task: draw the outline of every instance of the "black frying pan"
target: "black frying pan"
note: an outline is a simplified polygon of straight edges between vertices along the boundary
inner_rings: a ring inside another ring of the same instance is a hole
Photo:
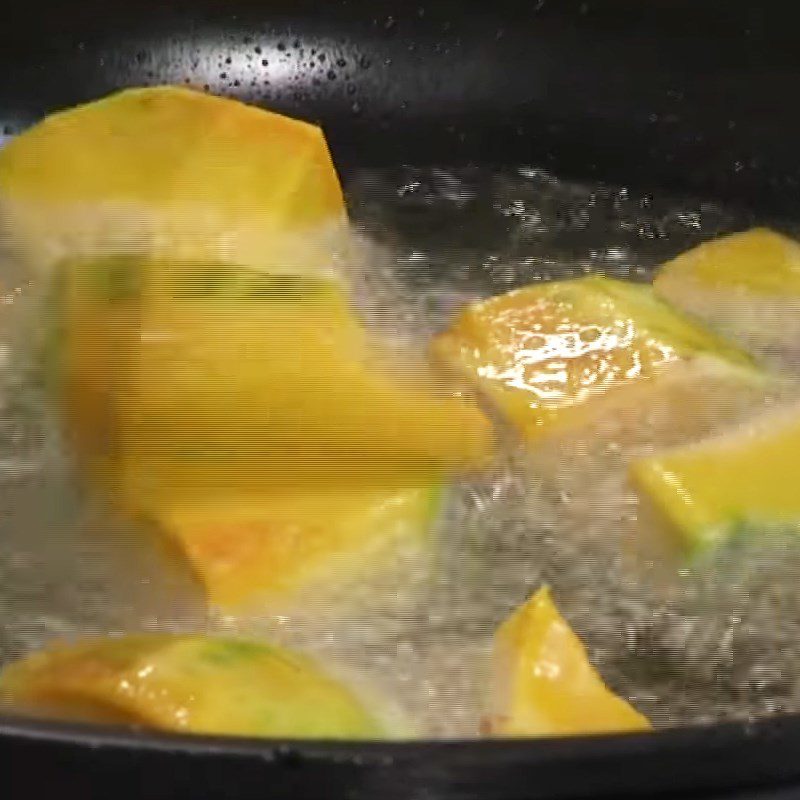
[[[0,131],[11,136],[48,112],[134,84],[189,82],[323,123],[345,181],[353,167],[415,163],[537,164],[564,176],[702,195],[736,204],[752,219],[797,218],[800,207],[800,117],[796,109],[800,59],[790,3],[695,0],[539,0],[474,3],[337,0],[326,3],[237,0],[129,0],[123,3],[42,1],[7,8],[0,41]],[[789,798],[800,797],[800,718],[782,717],[749,726],[729,725],[638,735],[544,741],[350,745],[252,741],[143,734],[0,718],[0,793],[5,797],[160,798],[376,798],[504,798]],[[240,57],[257,40],[286,47],[281,80],[269,80],[269,67]],[[326,67],[307,67],[298,54],[312,47],[326,54]],[[230,68],[218,67],[220,54],[231,57]]]

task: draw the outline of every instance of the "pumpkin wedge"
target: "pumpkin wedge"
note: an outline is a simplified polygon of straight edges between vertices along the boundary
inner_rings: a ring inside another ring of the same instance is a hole
[[[26,713],[110,724],[130,724],[177,732],[229,735],[310,738],[372,738],[391,734],[348,688],[324,673],[311,659],[273,646],[247,641],[192,635],[143,634],[86,641],[48,648],[7,666],[0,675],[0,699]]]
[[[800,363],[800,315],[800,243],[780,233],[764,228],[756,228],[711,240],[681,254],[661,267],[654,280],[654,286],[658,294],[750,349],[756,355],[779,366],[790,364],[795,367]]]
[[[52,115],[8,143],[0,152],[0,200],[8,233],[35,267],[47,267],[64,258],[127,251],[172,259],[193,258],[267,264],[271,271],[297,272],[325,268],[330,262],[330,236],[340,233],[346,216],[341,188],[322,132],[319,127],[235,101],[176,86],[131,89]]]
[[[651,287],[597,276],[584,278],[533,285],[468,306],[456,319],[452,326],[438,337],[432,346],[436,356],[483,391],[508,420],[529,439],[584,423],[598,410],[614,403],[641,403],[640,395],[631,393],[682,362],[706,360],[754,376],[748,357],[655,297]]]
[[[248,495],[244,493],[219,493],[211,497],[201,494],[164,505],[154,512],[162,528],[179,542],[206,588],[209,601],[218,608],[229,609],[245,604],[281,603],[308,587],[340,586],[361,575],[388,568],[392,556],[400,547],[422,556],[432,551],[431,532],[441,504],[441,486],[423,487],[381,486],[356,482],[334,483],[306,488],[285,488]]]
[[[495,635],[490,682],[491,701],[485,728],[490,735],[522,737],[552,736],[649,730],[651,726],[646,718],[625,701],[609,690],[589,660],[585,648],[556,608],[547,587],[543,587],[502,624]]]
[[[135,297],[113,300],[92,297],[80,286],[71,294],[61,334],[66,354],[61,368],[69,425],[77,449],[97,474],[136,505],[158,495],[161,487],[244,488],[336,479],[346,475],[368,482],[411,475],[426,476],[482,465],[492,452],[490,424],[474,405],[436,390],[433,382],[392,373],[382,364],[338,284],[312,276],[272,276],[259,271],[220,265],[166,265],[137,267],[158,275],[157,281],[174,283],[171,289],[143,287]],[[196,273],[210,270],[216,281],[213,291],[181,294],[180,286],[197,287]],[[84,269],[73,268],[70,279],[78,281]]]
[[[745,528],[796,527],[800,524],[800,496],[797,490],[796,476],[800,467],[800,418],[796,412],[772,416],[741,427],[732,432],[699,443],[661,452],[631,464],[631,478],[642,496],[648,499],[677,536],[679,541],[689,553],[697,553],[713,546]]]

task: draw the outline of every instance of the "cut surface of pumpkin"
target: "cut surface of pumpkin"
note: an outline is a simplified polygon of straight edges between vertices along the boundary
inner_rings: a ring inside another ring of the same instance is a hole
[[[432,382],[391,373],[369,347],[365,333],[339,284],[318,276],[271,276],[255,270],[219,265],[137,263],[126,260],[72,267],[65,296],[60,379],[67,427],[84,472],[130,512],[151,518],[181,542],[215,603],[224,604],[293,589],[331,565],[328,575],[338,574],[347,555],[364,559],[393,532],[417,543],[435,518],[429,498],[452,471],[480,467],[492,453],[491,425],[475,405],[437,390]],[[136,287],[122,297],[108,286]],[[126,269],[136,271],[133,277],[120,277]]]
[[[699,443],[661,453],[635,462],[631,467],[631,477],[639,491],[670,525],[686,549],[691,552],[701,551],[729,537],[741,527],[800,526],[800,502],[795,477],[800,469],[800,419],[796,413],[766,419],[742,427],[734,432]]]
[[[756,228],[711,240],[681,254],[661,267],[654,280],[654,288],[658,294],[748,349],[760,360],[779,368],[796,371],[800,358],[800,243],[775,231],[763,228]]]
[[[497,406],[508,420],[529,438],[584,422],[602,403],[624,401],[624,391],[655,377],[671,365],[684,360],[706,358],[749,371],[748,357],[656,298],[651,287],[592,275],[586,278],[533,285],[468,306],[432,345],[436,356],[479,387]]]
[[[755,228],[708,241],[679,255],[661,267],[653,283],[657,290],[664,291],[670,284],[674,285],[681,281],[688,281],[709,289],[724,289],[762,295],[794,296],[800,298],[800,243],[777,232],[764,228]]]
[[[139,634],[116,638],[99,639],[48,648],[7,666],[0,675],[0,699],[25,712],[93,722],[137,725],[178,732],[251,736],[332,738],[371,738],[388,733],[351,690],[329,676],[309,658],[274,646],[246,641],[195,635]]]
[[[221,259],[269,264],[270,271],[293,272],[322,269],[329,265],[329,234],[336,234],[346,219],[344,200],[323,132],[316,126],[236,101],[180,87],[133,88],[50,116],[11,141],[0,152],[0,198],[11,235],[35,266],[46,266],[66,257],[104,254],[110,250],[124,250],[167,258]]]
[[[435,487],[384,488],[354,483],[302,489],[284,489],[252,495],[223,494],[216,502],[198,497],[190,502],[162,508],[155,513],[162,527],[180,542],[204,584],[210,601],[217,607],[229,608],[241,603],[289,598],[304,587],[338,586],[353,577],[389,566],[387,562],[395,546],[411,547],[423,556],[432,546],[430,534],[440,506],[441,488]]]
[[[140,499],[164,486],[246,487],[329,479],[332,474],[374,481],[378,477],[427,475],[481,466],[491,455],[492,437],[489,423],[475,405],[437,390],[432,381],[395,375],[379,362],[341,287],[327,279],[308,277],[291,284],[243,267],[235,271],[262,288],[249,294],[217,287],[214,293],[184,296],[158,291],[120,302],[88,298],[77,289],[66,301],[66,320],[61,329],[65,353],[61,369],[69,422],[76,444],[118,490]],[[162,282],[169,267],[152,268]],[[231,269],[212,265],[206,269],[223,273]]]
[[[491,699],[487,722],[487,732],[494,736],[534,737],[649,730],[651,726],[646,718],[608,688],[590,661],[583,645],[556,608],[547,587],[543,587],[505,621],[495,634],[490,682]]]

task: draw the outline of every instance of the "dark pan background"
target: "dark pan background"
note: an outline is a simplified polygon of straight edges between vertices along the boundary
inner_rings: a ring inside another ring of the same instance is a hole
[[[186,82],[323,123],[345,181],[355,167],[412,164],[538,165],[565,177],[607,181],[734,202],[765,219],[796,217],[800,208],[800,91],[800,52],[794,3],[693,0],[551,0],[460,2],[217,0],[87,0],[80,2],[41,1],[9,5],[0,28],[0,132],[9,137],[53,110],[88,100],[128,85]],[[407,800],[590,798],[722,798],[756,800],[800,798],[800,719],[788,717],[751,725],[670,731],[652,735],[509,743],[489,742],[391,745],[299,744],[159,736],[0,718],[0,797],[133,798],[204,800],[208,798]]]

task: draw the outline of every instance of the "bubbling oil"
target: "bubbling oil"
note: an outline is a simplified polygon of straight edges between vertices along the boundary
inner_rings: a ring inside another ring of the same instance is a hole
[[[436,557],[428,561],[399,548],[391,569],[365,570],[346,584],[312,588],[284,607],[232,615],[205,611],[197,585],[149,532],[88,500],[77,485],[51,407],[14,352],[25,313],[25,290],[8,299],[0,374],[0,660],[16,657],[59,637],[147,628],[217,630],[273,640],[308,651],[335,672],[394,703],[424,738],[477,737],[492,633],[506,615],[545,582],[586,645],[594,663],[614,690],[631,699],[658,727],[756,716],[800,709],[800,541],[794,531],[775,529],[742,538],[690,567],[664,554],[661,536],[626,478],[629,461],[663,446],[693,441],[800,397],[790,368],[779,390],[746,389],[723,380],[711,382],[703,402],[688,409],[680,399],[709,376],[689,370],[679,379],[671,402],[613,411],[534,450],[521,447],[498,422],[503,450],[490,470],[453,481],[436,527]],[[357,246],[339,259],[365,323],[402,358],[419,354],[465,303],[533,282],[596,273],[645,282],[660,262],[708,238],[752,224],[747,213],[705,202],[639,193],[620,187],[578,185],[528,167],[499,172],[485,169],[404,168],[359,173],[349,182],[349,201]]]

